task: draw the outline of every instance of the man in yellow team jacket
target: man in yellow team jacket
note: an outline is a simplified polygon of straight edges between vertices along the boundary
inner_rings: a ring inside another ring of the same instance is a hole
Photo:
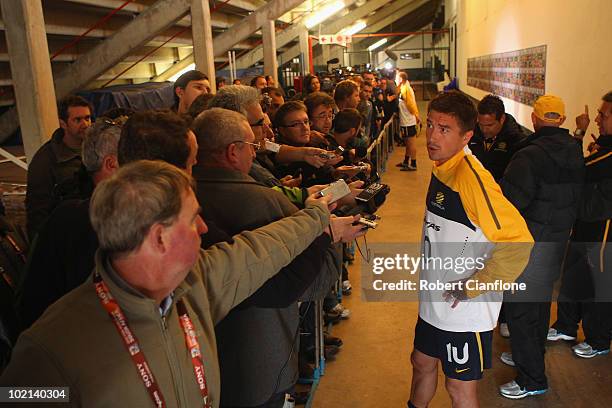
[[[414,350],[412,354],[413,374],[409,407],[426,407],[434,396],[437,384],[437,365],[440,360],[446,378],[445,384],[454,406],[478,407],[477,383],[491,363],[492,332],[497,322],[502,298],[501,290],[507,285],[511,285],[527,264],[533,241],[525,222],[515,207],[505,199],[492,176],[471,153],[466,146],[473,134],[477,113],[469,98],[457,92],[442,93],[432,100],[428,108],[427,125],[427,147],[429,156],[434,162],[433,172],[426,200],[422,252],[428,264],[421,268],[419,280],[451,286],[450,290],[420,290],[419,316],[415,330]],[[434,261],[452,259],[455,266],[447,269]],[[471,268],[467,267],[469,259],[476,261]]]

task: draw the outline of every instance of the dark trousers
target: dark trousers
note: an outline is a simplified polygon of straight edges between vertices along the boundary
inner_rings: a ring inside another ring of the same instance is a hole
[[[590,302],[558,302],[558,316],[556,322],[552,325],[558,331],[571,336],[577,336],[578,325],[581,319],[585,336],[585,340],[593,349],[600,350],[610,349],[612,322],[612,303],[608,302],[588,301]]]
[[[536,242],[530,256],[529,263],[517,281],[526,285],[526,290],[512,293],[505,292],[504,297],[506,317],[510,332],[512,355],[517,371],[516,383],[530,391],[548,388],[544,359],[546,338],[548,332],[550,316],[550,307],[554,283],[560,275],[561,265],[565,249],[565,243],[558,242],[550,243]]]
[[[550,302],[507,302],[506,307],[506,315],[511,335],[511,343],[512,355],[517,371],[517,376],[515,380],[520,386],[530,390],[538,390],[548,388],[546,375],[544,358],[546,338],[549,326],[550,312]]]
[[[502,324],[507,323],[506,312],[506,308],[505,303],[502,303],[501,310],[500,308],[500,313],[498,317],[498,324]]]
[[[600,243],[571,242],[567,254],[558,305],[558,317],[553,327],[562,333],[573,336],[577,335],[578,326],[581,320],[586,342],[596,350],[610,349],[612,323],[612,296],[610,292],[612,287],[612,271],[609,263],[612,256],[608,243],[602,255]],[[603,268],[601,262],[602,258],[604,262]]]
[[[582,320],[583,314],[583,302],[559,301],[557,304],[557,321],[551,326],[557,330],[557,331],[570,336],[577,337],[577,333],[580,321]]]
[[[585,340],[593,349],[600,350],[605,350],[610,349],[611,334],[612,326],[612,303],[606,302],[592,302],[585,305],[585,312],[583,318],[583,328],[585,335]]]

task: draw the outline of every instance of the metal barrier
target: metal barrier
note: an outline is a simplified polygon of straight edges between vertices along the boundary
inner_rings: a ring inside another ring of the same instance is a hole
[[[380,174],[386,171],[386,163],[390,154],[394,149],[394,138],[399,132],[399,123],[397,115],[395,113],[386,124],[375,140],[372,142],[368,148],[366,157],[370,162],[375,164],[375,169],[377,174]]]
[[[374,165],[378,175],[382,173],[386,170],[386,163],[390,154],[394,149],[394,138],[399,132],[399,123],[397,115],[395,113],[368,148],[366,158]],[[314,301],[315,311],[315,364],[314,377],[311,379],[301,379],[301,383],[311,383],[310,395],[306,404],[306,408],[311,408],[313,403],[313,398],[321,378],[325,373],[325,357],[324,332],[325,326],[324,321],[323,300]],[[342,297],[342,276],[340,274],[336,283],[336,290],[338,294],[338,300],[340,301]]]

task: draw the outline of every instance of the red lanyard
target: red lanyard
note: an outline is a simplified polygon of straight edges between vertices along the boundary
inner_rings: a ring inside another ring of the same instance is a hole
[[[94,274],[94,282],[97,295],[102,305],[111,318],[121,337],[153,402],[156,407],[165,408],[166,404],[164,398],[135,336],[128,325],[127,319],[97,270]],[[204,403],[202,407],[207,408],[211,407],[208,397],[208,391],[201,351],[192,321],[189,316],[185,305],[182,300],[176,303],[180,323],[185,337],[185,342],[192,360],[196,380]]]

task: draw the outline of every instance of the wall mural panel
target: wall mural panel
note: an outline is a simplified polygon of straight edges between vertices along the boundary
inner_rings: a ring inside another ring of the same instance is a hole
[[[468,63],[467,84],[491,93],[508,98],[527,105],[531,106],[539,96],[544,95],[545,91],[546,57],[546,45],[514,51],[469,58]]]

